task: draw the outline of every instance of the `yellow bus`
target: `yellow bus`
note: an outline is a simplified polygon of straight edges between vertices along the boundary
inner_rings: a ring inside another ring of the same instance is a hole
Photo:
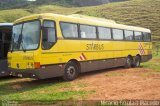
[[[11,48],[8,54],[8,66],[11,71],[13,76],[28,78],[43,79],[62,76],[66,80],[70,81],[73,80],[81,73],[115,67],[124,66],[128,68],[133,67],[139,67],[141,62],[146,62],[152,58],[152,54],[151,31],[148,29],[137,27],[124,25],[116,23],[115,21],[92,17],[75,14],[71,15],[62,15],[47,13],[43,14],[38,14],[24,17],[15,21],[13,27]]]

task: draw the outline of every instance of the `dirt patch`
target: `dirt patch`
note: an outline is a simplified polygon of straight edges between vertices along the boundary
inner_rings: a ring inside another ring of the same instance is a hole
[[[106,70],[98,72],[93,72],[82,75],[81,77],[71,83],[74,85],[74,83],[83,82],[88,85],[80,89],[87,90],[91,90],[96,92],[92,94],[93,95],[89,95],[86,99],[93,100],[105,100],[103,99],[110,100],[135,99],[156,100],[160,100],[160,92],[159,94],[160,88],[160,73],[152,71],[152,70],[140,68],[133,69],[129,69],[117,68],[119,69]]]

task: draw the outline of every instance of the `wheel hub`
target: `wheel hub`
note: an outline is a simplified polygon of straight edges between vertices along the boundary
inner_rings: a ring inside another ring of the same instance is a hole
[[[73,66],[69,66],[71,67],[68,67],[68,71],[67,72],[68,76],[73,77],[75,75],[75,71],[76,71],[74,67]]]

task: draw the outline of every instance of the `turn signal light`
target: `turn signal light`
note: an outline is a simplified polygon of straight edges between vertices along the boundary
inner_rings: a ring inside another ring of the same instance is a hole
[[[40,62],[34,62],[34,67],[35,69],[39,69],[40,67]]]

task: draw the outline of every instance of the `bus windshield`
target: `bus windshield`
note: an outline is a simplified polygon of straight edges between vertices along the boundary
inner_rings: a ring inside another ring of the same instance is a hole
[[[40,21],[36,20],[38,21],[24,22],[26,23],[17,24],[13,26],[12,37],[11,47],[11,51],[16,51],[33,50],[37,49],[39,44],[40,38]]]

